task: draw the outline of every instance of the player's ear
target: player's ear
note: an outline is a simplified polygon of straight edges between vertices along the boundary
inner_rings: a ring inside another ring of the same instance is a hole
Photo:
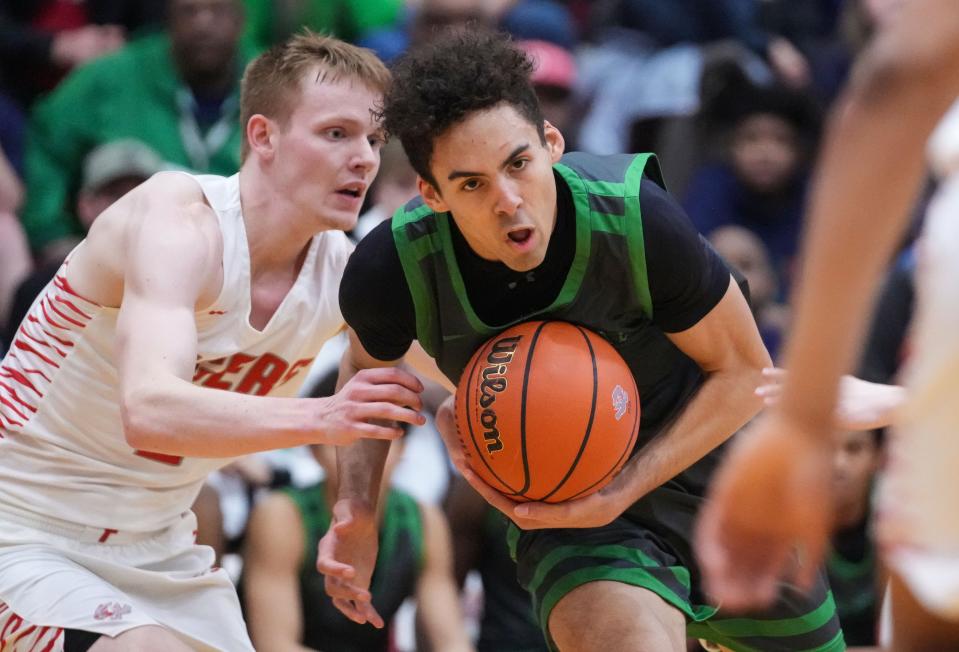
[[[418,189],[426,204],[435,212],[441,213],[449,211],[449,207],[442,198],[438,189],[434,187],[431,183],[418,176],[417,181]]]
[[[273,137],[275,126],[274,122],[262,114],[254,114],[249,119],[246,126],[246,136],[251,152],[257,153],[260,157],[269,159],[274,155],[274,141]]]
[[[544,133],[546,141],[546,146],[549,152],[551,163],[555,163],[559,161],[565,150],[565,140],[560,131],[548,121],[544,121]]]

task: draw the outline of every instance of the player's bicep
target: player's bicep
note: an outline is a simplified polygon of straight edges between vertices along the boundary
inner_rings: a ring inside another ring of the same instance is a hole
[[[697,231],[678,203],[664,190],[647,178],[642,181],[641,197],[646,273],[652,304],[652,319],[659,328],[666,332],[678,332],[690,328],[704,317],[723,297],[727,288],[729,271],[724,263]]]
[[[369,353],[352,328],[347,328],[348,344],[341,358],[336,387],[337,392],[355,375],[361,370],[375,368],[396,366],[400,364],[402,358],[394,360],[380,360]]]
[[[127,230],[125,240],[124,290],[117,323],[117,353],[121,382],[125,385],[160,382],[167,374],[191,381],[195,362],[197,338],[194,313],[197,302],[213,282],[219,269],[218,242],[208,222],[216,219],[209,208],[201,204],[165,211],[145,199],[140,203],[145,214]]]
[[[680,332],[665,334],[684,353],[692,359],[707,373],[730,370],[747,367],[757,370],[772,364],[759,333],[747,302],[734,278],[730,275],[727,282],[726,292],[717,304],[694,325]]]

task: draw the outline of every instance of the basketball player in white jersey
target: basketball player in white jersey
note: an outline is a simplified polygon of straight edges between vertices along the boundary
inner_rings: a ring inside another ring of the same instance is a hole
[[[107,209],[30,310],[0,367],[0,649],[7,650],[252,650],[234,589],[224,571],[212,567],[212,550],[194,545],[195,519],[189,509],[206,475],[238,455],[311,443],[346,444],[363,437],[393,439],[401,433],[395,421],[421,424],[418,379],[395,368],[363,371],[329,399],[294,399],[311,361],[326,339],[344,329],[336,292],[351,247],[343,231],[354,225],[367,188],[377,171],[383,134],[372,110],[389,81],[388,71],[370,51],[307,33],[269,51],[249,65],[243,80],[241,110],[245,126],[244,161],[239,174],[229,178],[159,173]]]
[[[927,217],[917,276],[919,291],[912,355],[906,374],[909,398],[898,414],[886,484],[879,505],[878,536],[893,577],[891,592],[891,650],[953,650],[959,642],[959,480],[956,464],[959,459],[959,222],[959,107],[946,112],[959,96],[959,9],[954,0],[912,0],[903,7],[899,20],[878,36],[858,66],[830,126],[812,199],[803,270],[797,300],[797,316],[784,364],[789,370],[780,403],[763,416],[732,451],[713,490],[713,501],[699,528],[700,553],[710,586],[726,607],[744,607],[769,601],[776,579],[794,577],[807,581],[824,553],[831,523],[829,470],[834,428],[832,416],[840,374],[852,365],[877,279],[905,226],[925,171],[925,146],[941,184]]]

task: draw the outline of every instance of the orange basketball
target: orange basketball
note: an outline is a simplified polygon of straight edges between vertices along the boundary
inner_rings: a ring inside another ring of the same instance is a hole
[[[557,321],[520,323],[492,338],[473,354],[459,382],[455,402],[456,422],[460,439],[472,469],[487,483],[514,501],[560,502],[594,493],[608,483],[628,458],[638,435],[640,416],[639,399],[634,378],[618,352],[601,336],[581,326]]]

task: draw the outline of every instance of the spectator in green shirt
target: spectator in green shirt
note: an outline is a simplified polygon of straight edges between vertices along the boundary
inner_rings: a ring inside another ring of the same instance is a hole
[[[70,208],[81,181],[82,162],[89,152],[102,143],[123,138],[139,139],[157,152],[170,168],[180,166],[194,171],[230,175],[239,168],[241,134],[238,117],[239,78],[248,57],[238,45],[243,26],[242,0],[169,0],[167,32],[132,42],[117,52],[78,68],[54,91],[36,105],[29,124],[25,160],[27,198],[21,217],[32,248],[42,256],[62,250],[63,241],[81,233],[80,225]]]
[[[355,42],[370,30],[392,27],[400,21],[404,4],[403,0],[287,0],[283,3],[272,0],[244,0],[247,14],[247,20],[244,39],[252,46],[258,49],[264,49],[275,43],[281,42],[304,26],[314,31],[332,35],[347,41]]]

